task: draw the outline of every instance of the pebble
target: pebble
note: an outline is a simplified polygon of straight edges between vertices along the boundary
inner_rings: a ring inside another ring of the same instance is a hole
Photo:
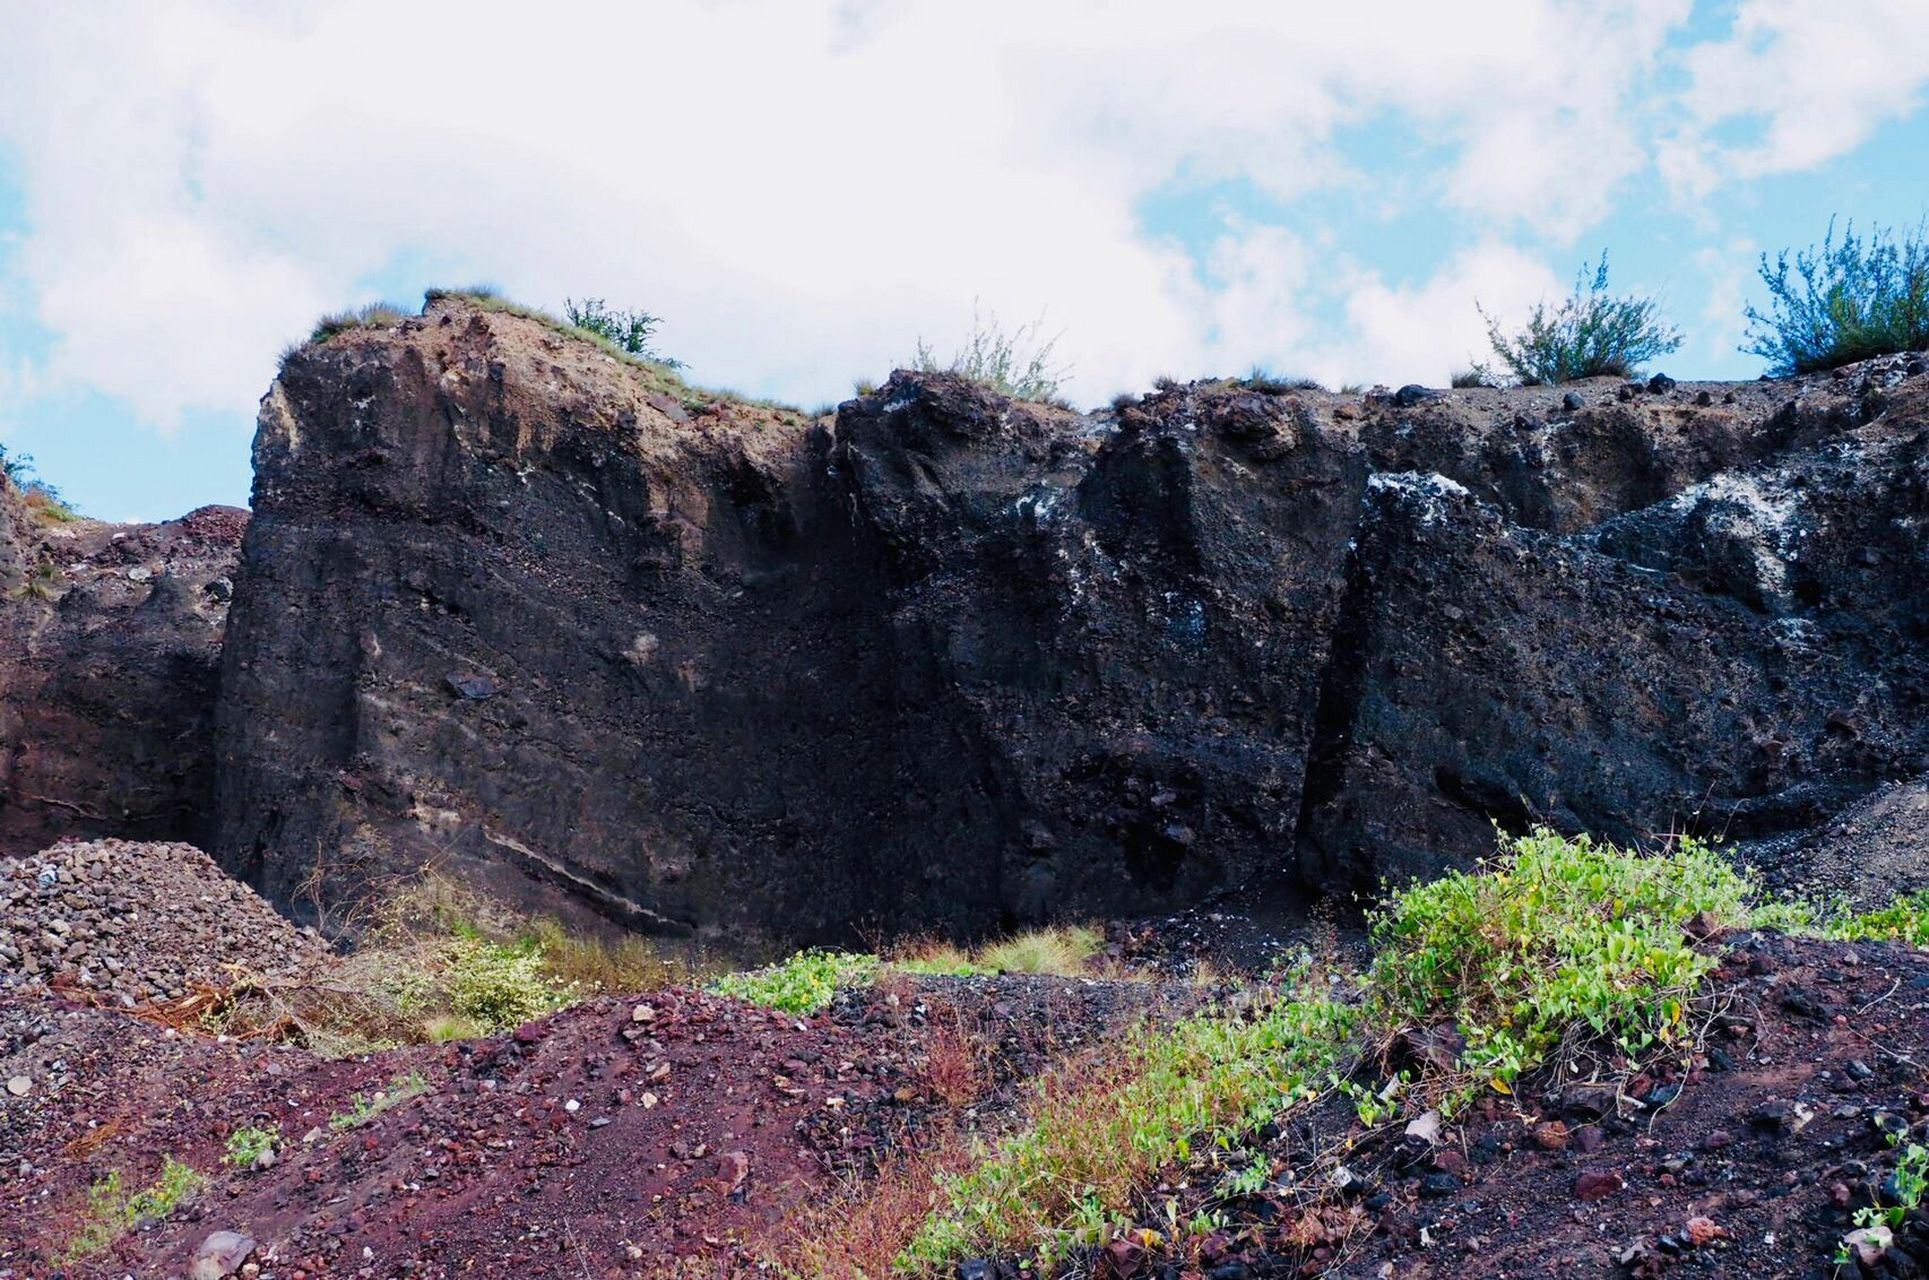
[[[25,1097],[32,1091],[33,1083],[29,1077],[23,1076],[13,1076],[7,1082],[6,1087],[8,1093],[15,1097]]]

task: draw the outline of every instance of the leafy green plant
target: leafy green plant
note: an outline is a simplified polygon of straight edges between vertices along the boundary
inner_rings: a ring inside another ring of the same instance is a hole
[[[1105,1053],[1041,1081],[1027,1127],[982,1153],[976,1165],[941,1182],[944,1203],[920,1227],[898,1259],[902,1271],[929,1275],[975,1251],[1033,1249],[1044,1273],[1073,1246],[1100,1242],[1134,1203],[1132,1194],[1163,1170],[1210,1158],[1235,1188],[1254,1176],[1236,1155],[1250,1133],[1329,1087],[1343,1092],[1367,1127],[1391,1122],[1415,1105],[1452,1110],[1486,1088],[1510,1093],[1517,1078],[1572,1053],[1596,1053],[1624,1065],[1688,1034],[1688,1003],[1717,958],[1693,946],[1684,925],[1746,925],[1755,883],[1694,839],[1679,839],[1655,857],[1539,830],[1504,842],[1500,855],[1480,869],[1395,891],[1370,919],[1377,952],[1352,1002],[1338,997],[1348,984],[1317,980],[1310,958],[1287,969],[1280,994],[1237,1017],[1209,1011],[1162,1030],[1144,1026]],[[1445,1024],[1457,1025],[1467,1044],[1458,1061],[1404,1070],[1379,1087],[1359,1078],[1399,1029]]]
[[[1457,872],[1396,894],[1370,920],[1378,954],[1368,974],[1377,998],[1396,1021],[1426,1025],[1451,1016],[1468,1044],[1442,1101],[1464,1101],[1469,1084],[1485,1083],[1504,1092],[1569,1039],[1592,1037],[1633,1058],[1681,1030],[1688,1001],[1717,958],[1694,947],[1682,926],[1699,915],[1728,927],[1748,923],[1752,883],[1712,850],[1685,836],[1664,856],[1650,857],[1580,837],[1566,838],[1541,829],[1507,843],[1500,857],[1477,872]]]
[[[545,975],[543,949],[528,939],[496,944],[473,938],[459,938],[450,943],[441,962],[441,981],[452,1014],[490,1031],[506,1030],[573,1003],[574,991]]]
[[[1900,1228],[1909,1214],[1922,1205],[1929,1190],[1929,1149],[1920,1144],[1912,1143],[1900,1153],[1895,1174],[1896,1193],[1892,1204],[1860,1208],[1855,1215],[1855,1223],[1861,1227],[1887,1226],[1892,1229]],[[1890,1135],[1891,1146],[1899,1145],[1899,1137]]]
[[[1503,333],[1499,320],[1480,309],[1492,349],[1506,370],[1522,385],[1546,385],[1605,375],[1631,377],[1647,362],[1678,349],[1682,340],[1680,332],[1662,323],[1657,299],[1632,296],[1613,296],[1608,293],[1608,257],[1604,251],[1590,279],[1585,267],[1577,276],[1573,292],[1556,307],[1537,302],[1525,327],[1510,336]],[[1472,372],[1489,384],[1499,381],[1492,370],[1476,363]]]
[[[1069,367],[1055,364],[1052,356],[1060,335],[1041,340],[1039,330],[1043,319],[1007,332],[994,315],[982,316],[974,305],[974,325],[965,346],[948,363],[940,362],[924,339],[919,340],[912,367],[921,372],[955,374],[999,394],[1026,401],[1057,402],[1062,384],[1070,372]]]
[[[1848,223],[1838,241],[1833,218],[1822,243],[1796,252],[1793,261],[1785,249],[1772,262],[1763,253],[1758,269],[1771,297],[1767,312],[1750,305],[1745,314],[1750,326],[1741,350],[1767,359],[1771,375],[1805,374],[1880,355],[1929,347],[1929,237],[1923,224],[1899,239],[1892,230],[1878,227],[1861,236]]]
[[[1918,947],[1929,947],[1929,889],[1898,898],[1891,906],[1857,914],[1845,914],[1825,922],[1822,930],[1826,937],[1843,941],[1902,941]]]
[[[586,298],[580,302],[572,298],[565,298],[565,313],[570,324],[592,335],[606,340],[630,355],[674,369],[681,367],[681,363],[653,351],[652,342],[655,331],[661,322],[660,318],[641,310],[610,308],[602,298]]]
[[[66,1266],[111,1247],[124,1233],[144,1223],[164,1219],[200,1190],[207,1179],[190,1166],[166,1154],[160,1174],[152,1184],[131,1194],[126,1190],[121,1170],[115,1169],[89,1187],[80,1222],[61,1259],[61,1265]]]
[[[272,1153],[279,1144],[281,1137],[278,1129],[268,1129],[252,1126],[242,1126],[232,1131],[225,1142],[224,1161],[235,1169],[251,1170],[266,1156]]]
[[[725,975],[711,982],[709,990],[793,1014],[811,1014],[827,1007],[838,988],[866,984],[874,980],[880,965],[878,956],[811,949],[796,953],[779,964],[762,969]]]

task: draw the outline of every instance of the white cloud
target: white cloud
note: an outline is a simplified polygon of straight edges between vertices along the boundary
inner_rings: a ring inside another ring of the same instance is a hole
[[[12,258],[54,343],[44,381],[95,386],[166,428],[196,407],[249,413],[279,349],[403,254],[446,265],[450,283],[483,276],[541,305],[588,290],[665,315],[661,340],[702,379],[814,402],[904,359],[921,333],[943,350],[962,337],[975,298],[1012,320],[1046,312],[1086,401],[1172,373],[1264,362],[1335,378],[1436,378],[1481,344],[1473,293],[1499,306],[1548,286],[1545,269],[1498,238],[1523,228],[1563,243],[1604,215],[1617,185],[1648,162],[1642,90],[1689,0],[1499,0],[1471,22],[1462,8],[1426,0],[1324,7],[1316,18],[1266,0],[1187,6],[1164,1],[660,0],[655,3],[234,3],[208,0],[78,7],[0,0],[0,139],[18,162],[31,226]],[[1176,174],[1241,178],[1281,198],[1366,179],[1342,140],[1389,118],[1456,157],[1446,172],[1411,174],[1412,190],[1473,218],[1484,237],[1418,285],[1394,287],[1294,228],[1230,225],[1202,280],[1181,247],[1145,234],[1136,204]],[[1708,95],[1737,73],[1715,58],[1695,76]],[[1891,5],[1890,40],[1913,19]],[[1769,27],[1788,6],[1752,5]]]
[[[1806,170],[1855,149],[1883,122],[1906,115],[1920,105],[1929,79],[1929,5],[1920,0],[1841,0],[1825,5],[1809,0],[1742,0],[1728,36],[1692,46],[1682,58],[1691,83],[1682,97],[1683,120],[1659,149],[1660,167],[1676,189],[1693,198],[1703,197],[1725,178],[1748,178]],[[1738,130],[1750,135],[1746,141],[1727,140]]]

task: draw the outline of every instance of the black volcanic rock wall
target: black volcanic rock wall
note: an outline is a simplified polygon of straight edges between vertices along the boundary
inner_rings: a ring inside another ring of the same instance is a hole
[[[695,395],[529,320],[445,299],[399,329],[352,331],[292,355],[262,406],[254,519],[227,647],[219,719],[217,852],[282,901],[356,892],[371,880],[446,858],[505,882],[547,881],[650,927],[747,927],[795,938],[843,938],[866,923],[976,931],[1055,914],[1164,910],[1227,887],[1295,880],[1343,886],[1473,858],[1491,845],[1491,823],[1547,822],[1623,836],[1685,824],[1763,836],[1809,824],[1879,782],[1923,770],[1922,468],[1925,384],[1883,364],[1809,383],[1342,396],[1197,382],[1092,416],[1003,400],[955,379],[901,374],[830,421]]]

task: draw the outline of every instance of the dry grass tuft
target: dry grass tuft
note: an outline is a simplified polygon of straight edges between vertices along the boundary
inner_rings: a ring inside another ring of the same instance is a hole
[[[987,946],[976,955],[976,964],[998,972],[1076,976],[1085,972],[1088,964],[1103,947],[1103,936],[1097,930],[1083,926],[1059,926],[1033,931]]]

